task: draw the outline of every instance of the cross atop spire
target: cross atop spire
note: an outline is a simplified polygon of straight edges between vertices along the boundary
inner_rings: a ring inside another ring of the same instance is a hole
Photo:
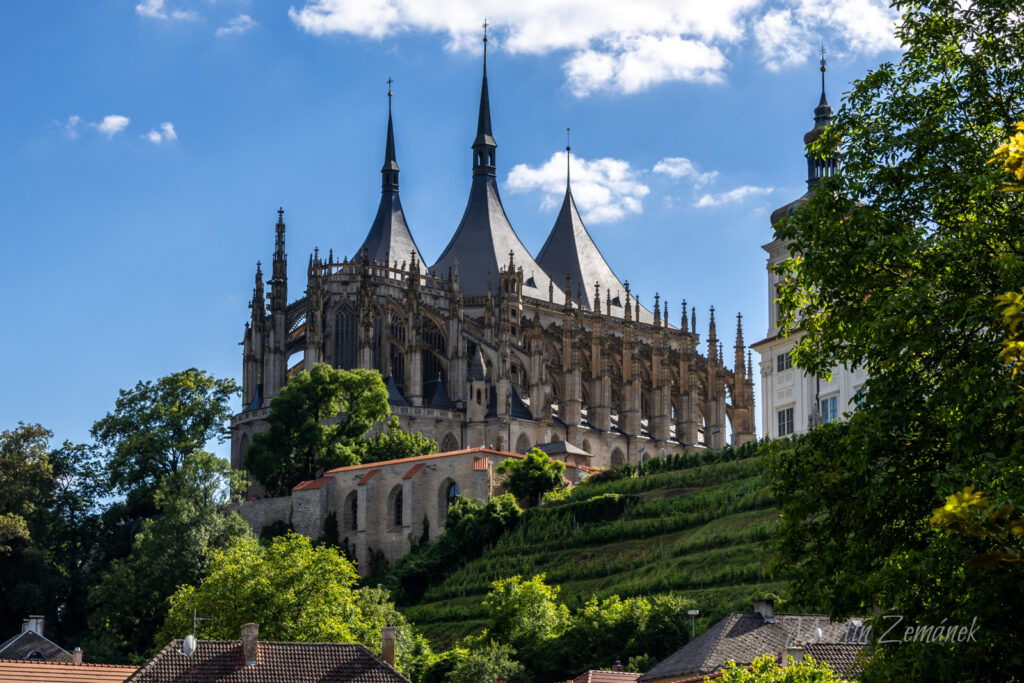
[[[570,129],[568,126],[566,129],[567,145],[566,144],[567,159],[567,189],[570,184],[570,166],[571,156],[570,133]]]
[[[821,79],[822,85],[822,90],[821,99],[819,103],[819,107],[827,104],[825,93],[825,74],[827,69],[825,55],[827,54],[822,42],[819,50]]]

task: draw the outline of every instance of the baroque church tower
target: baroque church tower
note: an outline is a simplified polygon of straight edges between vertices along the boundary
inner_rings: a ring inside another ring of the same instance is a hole
[[[809,375],[792,365],[791,352],[803,334],[799,330],[787,337],[778,336],[779,311],[778,296],[779,276],[770,269],[790,257],[789,243],[776,237],[762,247],[767,252],[769,329],[766,338],[750,346],[761,355],[760,368],[762,383],[762,424],[764,437],[779,438],[803,433],[821,424],[841,418],[843,414],[852,410],[854,397],[867,378],[862,369],[833,368],[831,380]],[[835,174],[839,166],[839,157],[819,158],[807,151],[807,191],[799,198],[775,210],[769,219],[773,228],[808,201],[822,179]],[[817,140],[832,121],[833,110],[827,100],[825,89],[826,60],[823,47],[820,61],[821,93],[818,105],[813,109],[814,125],[803,137],[805,147]]]
[[[738,317],[733,368],[727,367],[712,307],[705,349],[702,353],[695,312],[683,300],[678,325],[672,324],[669,303],[655,293],[651,309],[613,272],[580,218],[567,176],[564,201],[541,251],[534,258],[519,239],[501,203],[497,180],[497,145],[492,128],[485,39],[483,71],[476,136],[472,145],[472,176],[465,212],[448,244],[432,267],[426,268],[401,205],[395,132],[390,101],[378,212],[353,258],[322,257],[316,248],[308,259],[305,295],[288,303],[283,210],[279,210],[269,304],[265,297],[260,263],[243,344],[243,410],[232,419],[232,464],[241,469],[252,434],[264,430],[271,400],[292,375],[321,361],[340,368],[377,369],[385,379],[392,411],[404,429],[419,431],[436,440],[442,452],[483,445],[522,453],[535,445],[559,443],[585,451],[588,465],[605,467],[691,449],[743,443],[755,439],[753,384]]]

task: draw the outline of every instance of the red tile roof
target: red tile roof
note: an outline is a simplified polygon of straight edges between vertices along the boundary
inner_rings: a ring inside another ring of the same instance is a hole
[[[259,642],[257,665],[245,666],[240,641],[200,641],[194,656],[190,658],[181,653],[181,641],[173,641],[128,679],[128,683],[336,683],[409,683],[407,679],[361,644],[270,642]]]
[[[468,453],[483,453],[503,456],[520,458],[525,457],[519,454],[478,447],[474,448],[410,457],[412,458],[397,459],[337,468],[328,471],[324,474],[332,474],[347,471],[354,471],[400,463],[424,461],[437,458],[463,454]]]
[[[404,475],[403,475],[402,479],[410,479],[418,472],[424,467],[424,463],[421,462],[416,464]]]
[[[19,660],[0,660],[0,683],[122,683],[138,669],[132,666],[109,665],[85,663],[81,664],[74,664],[70,662]]]
[[[332,481],[331,477],[324,476],[314,480],[309,480],[301,482],[291,489],[294,491],[317,489],[321,488]]]
[[[380,472],[380,469],[373,469],[365,474],[363,477],[358,480],[357,485],[363,485],[369,482],[374,476]]]

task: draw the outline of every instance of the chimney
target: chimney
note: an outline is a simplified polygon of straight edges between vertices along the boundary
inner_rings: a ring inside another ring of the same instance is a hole
[[[42,615],[30,615],[25,619],[23,620],[22,633],[30,631],[43,636],[45,617]]]
[[[754,612],[761,615],[764,622],[767,623],[774,623],[774,601],[771,599],[767,599],[763,600],[758,600],[754,602]]]
[[[619,659],[617,658],[612,666],[611,670],[614,672],[623,672],[624,668]]]
[[[802,646],[793,644],[786,647],[782,654],[782,661],[781,665],[783,668],[789,666],[789,659],[792,658],[794,666],[802,662],[804,655],[804,650]]]
[[[259,628],[258,624],[252,623],[248,623],[242,626],[241,633],[242,650],[246,666],[255,666],[258,661],[258,636]]]
[[[395,661],[396,628],[390,625],[386,625],[381,631],[382,638],[381,653],[381,658],[390,665],[394,667]]]
[[[73,664],[78,665],[83,664],[83,653],[81,647],[76,647],[73,653]]]

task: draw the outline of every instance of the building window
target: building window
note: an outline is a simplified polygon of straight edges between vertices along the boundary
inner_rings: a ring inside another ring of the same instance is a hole
[[[837,396],[832,396],[820,400],[820,411],[823,423],[829,423],[837,419],[838,415],[838,405]]]
[[[460,494],[460,488],[458,484],[453,481],[449,486],[446,495],[448,508],[449,507],[454,504],[456,500]]]
[[[790,369],[792,367],[792,363],[791,358],[789,352],[785,352],[777,355],[776,360],[777,371],[781,372],[782,371]]]
[[[778,436],[782,437],[793,434],[794,426],[794,411],[793,406],[782,410],[778,411]]]
[[[393,509],[394,511],[394,526],[398,527],[403,525],[403,491],[399,490],[395,496]]]

